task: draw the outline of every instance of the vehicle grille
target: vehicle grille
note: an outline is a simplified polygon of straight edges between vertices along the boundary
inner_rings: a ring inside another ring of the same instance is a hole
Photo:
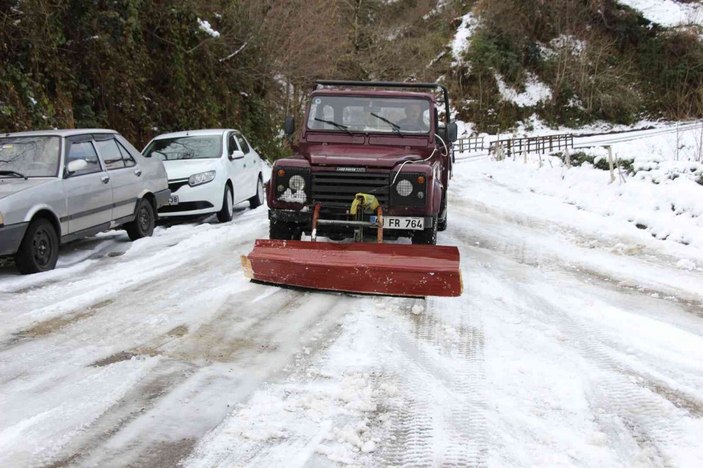
[[[313,173],[312,194],[313,201],[322,203],[323,207],[350,207],[356,193],[366,193],[374,195],[382,205],[388,206],[390,192],[389,187],[389,173],[343,173],[339,172],[329,173],[323,172],[321,173]]]
[[[173,193],[175,192],[183,186],[188,184],[188,179],[186,178],[187,179],[169,180],[169,183],[168,181],[169,190]]]
[[[205,201],[197,201],[193,202],[183,202],[176,205],[166,205],[161,207],[158,211],[161,212],[166,213],[181,212],[199,210],[211,208],[213,207],[212,203]]]

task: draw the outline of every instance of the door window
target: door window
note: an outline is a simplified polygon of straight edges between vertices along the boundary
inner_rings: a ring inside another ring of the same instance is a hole
[[[125,161],[123,160],[123,156],[114,139],[108,139],[110,140],[98,141],[95,142],[97,148],[102,158],[107,170],[113,170],[125,168]]]
[[[117,141],[117,145],[122,155],[126,167],[132,167],[136,165],[136,162],[132,155],[118,142]]]
[[[228,141],[228,150],[227,155],[229,156],[233,153],[231,152],[238,150],[239,148],[235,140],[234,134],[232,132],[229,136]]]
[[[73,174],[74,176],[100,172],[101,169],[97,154],[91,142],[75,142],[71,144],[67,160],[67,164],[74,160],[86,160],[87,165],[84,169],[77,171]]]
[[[249,154],[250,150],[249,146],[246,141],[242,136],[237,134],[238,135],[235,135],[238,142],[244,154]]]

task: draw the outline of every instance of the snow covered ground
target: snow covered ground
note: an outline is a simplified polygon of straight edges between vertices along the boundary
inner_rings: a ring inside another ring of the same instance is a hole
[[[699,25],[703,25],[703,6],[699,1],[675,0],[617,0],[622,4],[626,5],[636,10],[649,20],[667,27],[673,27],[692,24]]]
[[[299,291],[249,283],[240,271],[239,255],[248,253],[255,238],[267,236],[266,209],[240,209],[232,224],[193,223],[158,227],[154,237],[130,243],[123,232],[111,232],[66,246],[56,271],[28,277],[18,276],[7,263],[0,271],[0,466],[328,466],[351,464],[365,466],[703,466],[703,240],[700,203],[703,186],[665,179],[658,185],[633,176],[623,184],[609,184],[609,173],[588,167],[564,169],[556,159],[531,160],[484,160],[457,163],[450,193],[450,225],[438,241],[460,247],[465,291],[460,298],[401,299]],[[673,196],[692,204],[680,212],[663,209]],[[638,229],[638,213],[650,224]]]

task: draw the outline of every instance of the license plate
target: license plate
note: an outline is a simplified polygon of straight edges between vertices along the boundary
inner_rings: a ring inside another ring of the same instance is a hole
[[[418,217],[402,217],[384,216],[383,219],[384,229],[420,230],[424,230],[424,218]],[[375,215],[370,218],[371,222],[376,222],[377,218]]]
[[[177,205],[179,202],[179,196],[177,195],[171,195],[169,198],[169,204],[172,205]]]

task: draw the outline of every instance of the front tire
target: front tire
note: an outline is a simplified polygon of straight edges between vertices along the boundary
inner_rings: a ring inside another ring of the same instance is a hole
[[[43,218],[39,218],[32,221],[28,227],[24,237],[17,252],[14,257],[15,263],[18,270],[21,274],[30,274],[52,270],[54,269],[57,262],[58,256],[59,242],[57,233],[51,222]]]
[[[437,238],[438,222],[438,218],[436,215],[433,219],[432,227],[417,232],[413,235],[412,240],[412,244],[436,245]]]
[[[279,240],[301,240],[302,236],[302,231],[296,224],[270,220],[269,237],[270,239]]]
[[[125,229],[130,239],[133,241],[146,237],[150,237],[153,233],[155,225],[156,218],[153,206],[149,200],[143,198],[138,201],[135,215],[135,219],[131,222],[125,225]]]
[[[225,223],[230,221],[233,219],[234,209],[232,188],[228,185],[226,185],[223,200],[222,208],[217,214],[218,221],[221,223]]]
[[[438,222],[437,231],[444,231],[447,229],[448,219],[448,212],[447,199],[446,194],[444,194],[441,206],[440,215],[440,219],[439,217]]]
[[[250,209],[254,209],[263,204],[264,200],[264,193],[262,176],[260,174],[257,181],[257,192],[255,196],[249,199]]]

